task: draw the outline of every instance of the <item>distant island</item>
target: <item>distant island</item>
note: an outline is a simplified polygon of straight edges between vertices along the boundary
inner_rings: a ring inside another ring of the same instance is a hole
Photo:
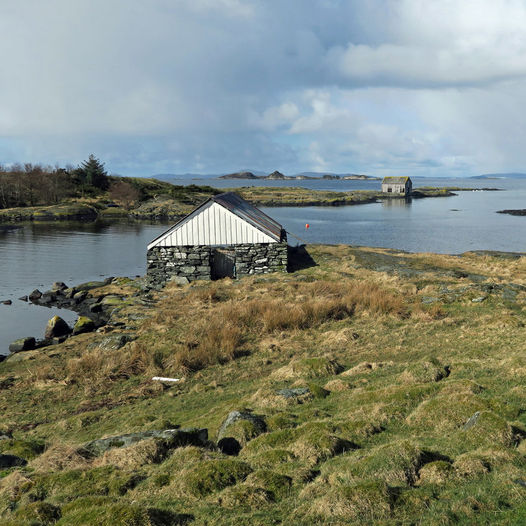
[[[510,178],[515,179],[526,178],[526,173],[521,173],[513,172],[511,173],[494,173],[484,174],[476,176],[472,176],[469,178],[474,179],[495,179]]]
[[[275,171],[268,175],[256,175],[249,171],[242,171],[224,175],[219,177],[221,179],[234,179],[257,180],[374,180],[381,180],[381,178],[360,174],[349,174],[345,175],[333,174],[328,174],[320,175],[313,173],[303,173],[291,176],[285,175],[278,171]]]

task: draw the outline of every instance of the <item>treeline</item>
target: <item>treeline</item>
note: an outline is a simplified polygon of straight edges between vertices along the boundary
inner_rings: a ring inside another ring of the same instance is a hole
[[[109,179],[103,164],[92,155],[77,167],[70,166],[62,167],[28,163],[22,165],[18,164],[7,167],[0,165],[0,208],[7,208],[57,204],[68,198],[95,195],[109,188]]]

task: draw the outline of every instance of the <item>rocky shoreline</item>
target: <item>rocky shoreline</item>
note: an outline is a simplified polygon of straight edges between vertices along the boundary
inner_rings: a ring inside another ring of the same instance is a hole
[[[76,312],[79,316],[75,324],[71,327],[59,316],[54,316],[48,321],[43,339],[38,339],[33,336],[22,337],[12,342],[9,346],[10,355],[0,356],[0,361],[22,351],[30,351],[62,343],[71,336],[91,332],[110,332],[114,329],[129,330],[134,328],[119,320],[114,320],[113,316],[118,313],[121,308],[130,304],[130,296],[110,292],[105,289],[125,281],[132,281],[125,278],[119,278],[109,277],[102,281],[92,281],[69,287],[62,282],[55,282],[49,290],[42,292],[36,289],[26,296],[18,299],[22,301],[29,301],[36,305],[50,308],[54,307]],[[123,338],[119,336],[118,341],[107,343],[113,348],[118,348],[135,338],[130,334]],[[136,292],[135,296],[144,296],[139,300],[147,303],[149,288],[145,286]]]

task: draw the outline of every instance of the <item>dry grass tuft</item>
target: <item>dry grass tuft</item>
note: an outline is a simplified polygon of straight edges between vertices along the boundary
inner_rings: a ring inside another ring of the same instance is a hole
[[[394,492],[384,483],[377,481],[367,481],[352,485],[340,485],[328,487],[321,481],[306,487],[300,496],[307,503],[306,514],[312,517],[316,517],[324,521],[338,519],[343,520],[347,523],[365,523],[372,524],[389,518],[395,499]]]
[[[44,453],[31,461],[29,465],[35,470],[41,472],[49,472],[74,469],[81,469],[90,467],[90,462],[78,453],[78,449],[72,446],[60,442],[54,444],[46,449]]]
[[[111,465],[119,468],[135,470],[145,465],[161,462],[164,457],[166,452],[166,448],[162,442],[154,439],[148,439],[124,448],[113,448],[108,450],[100,457],[95,460],[94,465]]]

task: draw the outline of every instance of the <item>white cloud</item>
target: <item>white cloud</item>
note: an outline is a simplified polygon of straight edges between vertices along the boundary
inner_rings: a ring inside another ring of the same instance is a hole
[[[526,4],[518,0],[476,0],[423,2],[419,0],[286,0],[148,0],[48,0],[3,0],[0,4],[0,156],[6,161],[78,162],[92,151],[107,159],[114,171],[143,174],[158,171],[205,171],[216,173],[240,168],[298,170],[356,171],[393,170],[415,173],[476,173],[481,171],[518,170],[526,167],[525,134],[517,114],[526,101]]]

